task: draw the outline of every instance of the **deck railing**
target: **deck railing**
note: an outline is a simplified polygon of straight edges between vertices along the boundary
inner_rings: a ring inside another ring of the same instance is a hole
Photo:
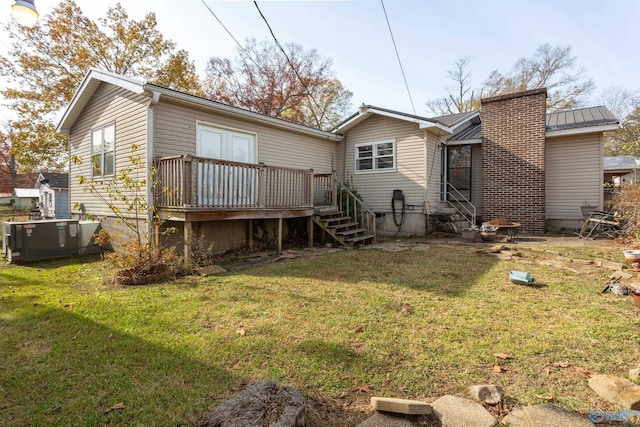
[[[206,208],[215,209],[308,208],[313,207],[314,193],[313,170],[306,170],[267,166],[263,164],[254,164],[184,155],[157,159],[156,164],[156,179],[159,183],[156,194],[156,206],[166,208]]]

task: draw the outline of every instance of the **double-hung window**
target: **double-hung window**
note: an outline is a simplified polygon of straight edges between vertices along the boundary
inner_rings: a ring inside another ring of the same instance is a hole
[[[92,177],[98,177],[113,176],[115,169],[115,124],[110,124],[102,127],[93,129],[92,134],[91,156],[92,162]]]
[[[355,167],[356,173],[376,172],[395,171],[396,163],[395,141],[394,140],[362,144],[355,145]]]

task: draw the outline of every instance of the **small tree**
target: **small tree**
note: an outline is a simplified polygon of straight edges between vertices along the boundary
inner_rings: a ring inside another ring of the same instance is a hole
[[[163,221],[159,218],[153,205],[148,202],[150,195],[147,189],[147,175],[152,180],[150,187],[152,195],[161,183],[155,179],[156,169],[151,167],[148,174],[146,165],[143,158],[138,152],[138,146],[134,144],[129,158],[130,166],[122,169],[109,181],[101,183],[80,174],[79,183],[84,186],[83,190],[91,193],[107,206],[132,237],[121,242],[121,250],[108,256],[123,269],[120,273],[125,273],[133,278],[146,276],[156,273],[176,273],[178,269],[178,257],[172,249],[165,248],[159,244],[160,227]],[[72,162],[79,167],[82,163],[82,159],[73,156]],[[103,243],[108,242],[108,237],[103,233],[98,240]],[[175,232],[175,228],[167,228],[161,234],[167,234]],[[154,231],[154,239],[151,239],[151,231]],[[78,210],[80,206],[76,203],[74,207]],[[161,191],[169,191],[165,187]]]

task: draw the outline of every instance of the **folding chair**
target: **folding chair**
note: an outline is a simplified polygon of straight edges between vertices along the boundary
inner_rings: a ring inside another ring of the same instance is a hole
[[[606,236],[610,238],[615,238],[620,234],[621,228],[621,224],[619,219],[615,212],[595,211],[591,211],[584,223],[580,231],[579,236],[581,238],[590,238],[595,239],[599,236],[604,234]]]

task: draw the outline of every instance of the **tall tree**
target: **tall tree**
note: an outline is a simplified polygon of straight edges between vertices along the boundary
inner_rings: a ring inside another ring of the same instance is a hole
[[[208,98],[268,115],[319,128],[326,129],[330,128],[348,112],[352,93],[345,89],[339,80],[334,77],[331,59],[321,57],[315,49],[307,50],[297,43],[288,43],[283,46],[286,57],[276,44],[265,41],[259,43],[254,39],[248,39],[243,48],[237,48],[235,59],[212,57],[208,64],[203,85],[204,95]]]
[[[439,106],[438,100],[427,102],[427,106],[437,114],[450,114],[454,112],[470,111],[479,107],[479,102],[473,98],[474,93],[481,97],[489,97],[538,88],[548,88],[547,108],[550,112],[580,107],[595,88],[593,81],[585,76],[584,69],[578,66],[570,46],[553,46],[549,44],[540,45],[532,57],[519,59],[508,73],[504,73],[494,70],[477,90],[471,90],[469,63],[462,58],[456,61],[452,70],[448,72],[448,77],[455,82],[460,91],[453,93],[450,89],[447,97],[441,99]],[[443,99],[456,100],[449,103],[454,106],[453,110]]]
[[[472,59],[469,55],[457,59],[454,63],[452,69],[447,71],[446,75],[454,84],[454,86],[445,88],[448,92],[447,96],[428,101],[427,106],[435,115],[444,115],[453,114],[470,111],[479,108],[479,100],[475,99],[472,84],[470,65]]]
[[[120,74],[139,77],[180,90],[201,93],[193,64],[185,51],[174,52],[176,44],[164,38],[158,30],[155,15],[149,12],[141,21],[132,20],[120,3],[108,9],[106,15],[95,22],[86,17],[73,0],[63,0],[49,15],[42,18],[36,27],[28,28],[9,23],[5,28],[14,42],[8,56],[0,58],[0,74],[8,78],[10,86],[0,92],[10,103],[10,107],[18,117],[9,123],[12,130],[11,149],[23,171],[46,170],[63,170],[67,164],[66,153],[66,137],[55,133],[56,120],[60,110],[70,101],[78,85],[88,70],[93,67]]]

